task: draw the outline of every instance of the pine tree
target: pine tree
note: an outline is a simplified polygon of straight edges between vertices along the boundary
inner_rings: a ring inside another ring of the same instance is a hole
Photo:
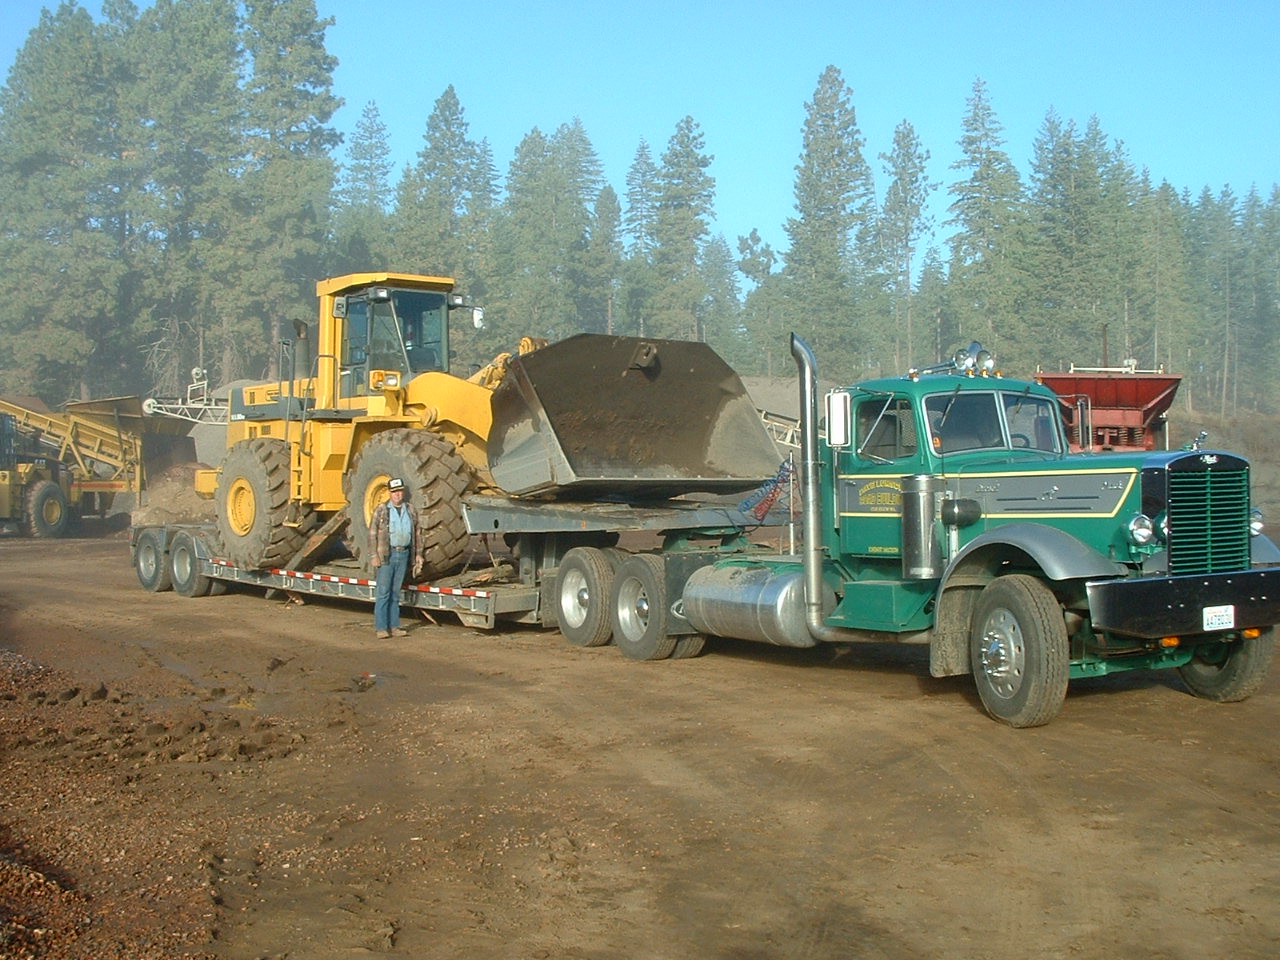
[[[141,336],[146,337],[152,388],[163,395],[176,396],[188,382],[188,370],[206,365],[205,339],[213,328],[225,277],[209,270],[237,214],[233,205],[238,194],[237,174],[243,160],[244,101],[239,83],[241,65],[235,0],[160,0],[129,25],[123,44],[131,67],[131,83],[121,91],[130,123],[131,154],[146,160],[136,164],[139,175],[129,205],[135,233],[140,238],[139,285],[135,298]]]
[[[715,180],[706,171],[714,158],[704,152],[705,144],[702,132],[692,117],[685,116],[678,124],[663,155],[657,177],[657,196],[653,266],[657,286],[653,293],[652,312],[648,320],[651,335],[696,340],[703,339],[703,308],[708,292],[699,271],[701,246],[714,213]]]
[[[388,266],[391,260],[388,207],[392,196],[390,184],[391,164],[387,129],[374,102],[370,101],[365,107],[347,149],[348,162],[340,169],[333,222],[334,273],[369,270],[377,266]]]
[[[491,203],[492,198],[474,193],[482,180],[477,169],[483,157],[478,144],[471,140],[463,109],[453,86],[449,86],[437,100],[427,121],[422,147],[413,166],[406,169],[397,188],[394,230],[396,262],[402,269],[466,280],[468,255],[467,244],[462,225],[474,208]]]
[[[1016,265],[1026,241],[1023,210],[1023,188],[1017,170],[1004,149],[1003,130],[990,103],[984,81],[975,80],[958,142],[963,156],[950,167],[968,175],[947,188],[953,198],[946,225],[957,228],[949,240],[950,252],[948,287],[949,309],[962,336],[982,336],[992,348],[998,347],[999,333],[1009,330],[1018,318],[1018,294],[1022,279]]]
[[[55,404],[71,397],[88,398],[93,389],[126,389],[138,376],[139,354],[132,350],[130,305],[135,237],[126,211],[137,174],[128,160],[119,91],[130,84],[128,65],[119,49],[118,31],[128,28],[122,21],[99,28],[84,9],[65,2],[54,12],[46,11],[18,54],[0,99],[0,259],[5,264],[1,289],[7,305],[0,320],[0,392],[38,394]]]
[[[926,168],[930,155],[921,145],[912,125],[904,120],[895,130],[893,150],[888,154],[881,154],[890,183],[879,222],[882,247],[889,266],[896,329],[903,335],[897,342],[906,350],[895,349],[895,366],[900,368],[904,362],[914,362],[915,352],[912,300],[914,255],[920,239],[931,229],[932,221],[927,212],[928,196],[937,186],[929,181]]]
[[[334,164],[330,152],[341,138],[327,123],[342,102],[331,94],[332,72],[337,62],[324,48],[324,34],[333,19],[317,20],[314,0],[246,0],[242,41],[251,65],[245,88],[247,97],[246,159],[235,204],[235,218],[214,270],[223,280],[215,307],[220,323],[214,338],[221,355],[219,370],[225,380],[245,375],[279,375],[273,366],[278,355],[271,347],[285,320],[309,317],[314,303],[314,282],[320,273],[334,178]]]
[[[796,215],[784,224],[791,244],[786,256],[782,325],[806,336],[815,350],[837,369],[848,364],[854,354],[849,344],[856,340],[862,349],[877,353],[885,340],[879,328],[855,310],[854,298],[871,282],[875,261],[872,233],[875,222],[875,192],[871,171],[862,154],[864,143],[852,102],[852,94],[838,69],[829,65],[820,77],[813,100],[805,105],[802,150],[794,186]]]

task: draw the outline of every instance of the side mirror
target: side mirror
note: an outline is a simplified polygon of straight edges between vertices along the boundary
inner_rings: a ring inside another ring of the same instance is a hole
[[[852,440],[851,396],[845,391],[831,391],[825,395],[825,408],[828,445],[834,448],[848,447]]]

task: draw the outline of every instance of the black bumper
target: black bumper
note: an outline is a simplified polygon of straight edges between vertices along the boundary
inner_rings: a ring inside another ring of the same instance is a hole
[[[1223,574],[1090,581],[1086,585],[1094,630],[1151,638],[1188,635],[1269,626],[1280,623],[1280,567]]]

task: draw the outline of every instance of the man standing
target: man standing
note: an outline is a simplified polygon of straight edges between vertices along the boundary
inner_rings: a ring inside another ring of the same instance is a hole
[[[416,511],[406,500],[406,487],[402,478],[393,478],[388,482],[389,498],[375,509],[369,529],[368,549],[376,581],[375,604],[375,626],[377,639],[406,636],[408,632],[400,628],[400,593],[409,568],[409,557],[413,557],[415,574],[420,571],[423,559],[420,553]]]

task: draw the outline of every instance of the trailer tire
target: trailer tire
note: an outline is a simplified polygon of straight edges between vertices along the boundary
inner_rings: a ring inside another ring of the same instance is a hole
[[[616,564],[604,550],[590,547],[576,547],[566,552],[560,563],[556,577],[555,602],[557,626],[561,633],[571,645],[586,647],[607,645],[612,637],[612,625],[610,613],[610,600]]]
[[[71,520],[71,508],[66,495],[59,484],[45,478],[34,483],[26,492],[23,517],[23,530],[26,536],[37,538],[59,538],[67,535]]]
[[[1257,691],[1268,675],[1275,651],[1275,639],[1273,628],[1268,627],[1257,637],[1242,637],[1228,644],[1214,645],[1212,649],[1222,654],[1220,659],[1204,656],[1205,652],[1198,651],[1191,661],[1179,669],[1180,676],[1191,693],[1199,698],[1219,702],[1237,702],[1247,698]]]
[[[178,532],[171,540],[169,550],[170,563],[169,568],[173,589],[180,595],[186,597],[200,597],[225,593],[226,583],[200,574],[200,559],[196,550],[194,538],[189,532]]]
[[[255,438],[238,442],[231,447],[222,463],[216,497],[218,537],[225,556],[233,564],[253,570],[284,564],[297,552],[317,525],[317,518],[310,504],[291,502],[290,451],[287,443],[278,439]]]
[[[667,633],[667,595],[664,563],[661,557],[651,554],[636,554],[618,568],[611,593],[610,610],[614,643],[627,658],[641,661],[667,659],[676,645],[676,636]]]
[[[457,567],[464,555],[469,541],[462,505],[462,498],[470,483],[470,474],[465,462],[448,439],[430,430],[397,428],[384,431],[369,439],[360,449],[344,482],[348,517],[348,546],[356,559],[366,555],[369,529],[374,510],[387,496],[387,482],[394,477],[403,478],[409,490],[408,499],[417,512],[419,545],[424,561],[421,576],[407,579],[429,579],[447,574]]]
[[[141,586],[146,590],[153,592],[161,592],[171,590],[173,586],[169,562],[162,543],[163,539],[159,531],[147,528],[139,533],[134,549],[134,560],[136,573]]]
[[[1035,576],[1006,574],[986,585],[975,605],[970,634],[971,667],[979,695],[988,714],[1015,728],[1025,728],[1047,724],[1059,713],[1064,703],[1069,679],[1069,649],[1063,612],[1051,590]]]
[[[706,636],[700,633],[678,635],[670,657],[672,659],[688,659],[697,657],[702,653],[705,646]]]

